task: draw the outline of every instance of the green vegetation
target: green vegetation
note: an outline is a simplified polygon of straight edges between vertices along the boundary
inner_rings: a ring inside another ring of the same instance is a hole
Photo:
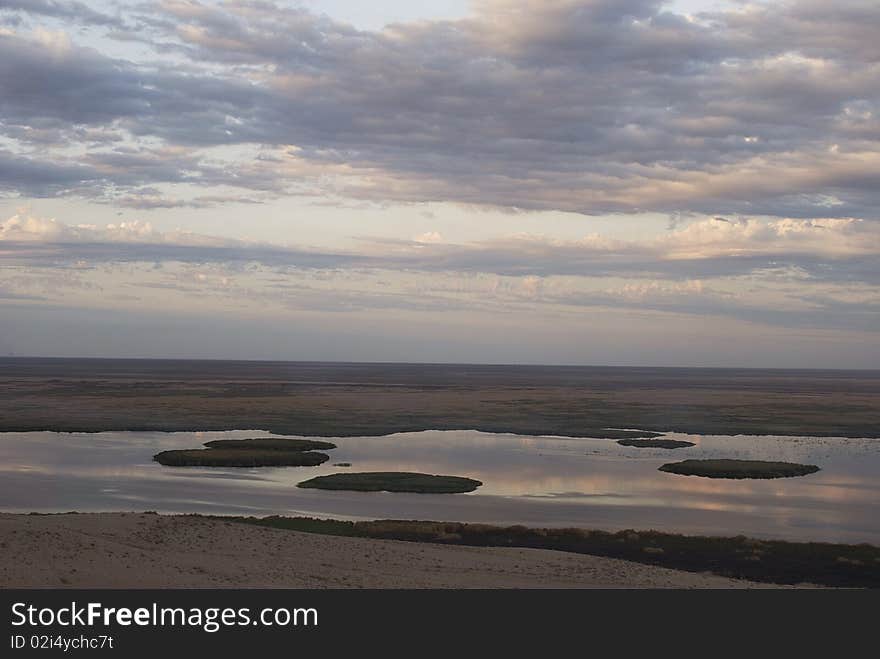
[[[240,467],[293,466],[317,466],[328,460],[329,456],[323,453],[308,451],[295,451],[255,449],[189,449],[187,450],[170,450],[159,453],[154,456],[154,460],[165,466]]]
[[[463,477],[401,472],[366,472],[362,473],[343,473],[317,477],[299,483],[297,487],[331,490],[377,491],[420,493],[463,493],[473,491],[483,484],[479,481]]]
[[[619,445],[632,447],[645,448],[656,448],[672,449],[696,446],[693,442],[681,440],[661,439],[624,439],[616,441]]]
[[[691,475],[712,478],[741,479],[768,479],[801,476],[819,471],[819,466],[794,463],[751,460],[717,459],[700,460],[690,459],[675,463],[668,463],[659,467],[660,471],[684,475]]]
[[[287,438],[250,438],[246,439],[214,440],[205,443],[206,449],[191,449],[162,451],[154,456],[154,460],[165,466],[251,467],[276,466],[317,466],[328,460],[330,456],[313,450],[318,449],[327,450],[337,448],[333,443],[323,441]]]
[[[385,520],[360,522],[304,518],[267,517],[263,518],[230,518],[234,521],[269,527],[314,533],[462,545],[542,548],[616,558],[694,572],[709,572],[728,577],[780,584],[811,583],[824,586],[880,588],[880,547],[866,544],[851,545],[826,543],[808,543],[753,539],[744,536],[728,537],[689,536],[651,531],[621,531],[615,533],[574,528],[549,529],[446,522]]]
[[[250,449],[296,451],[329,450],[337,448],[335,444],[325,441],[290,438],[255,438],[251,439],[225,439],[206,442],[204,446],[214,449]]]

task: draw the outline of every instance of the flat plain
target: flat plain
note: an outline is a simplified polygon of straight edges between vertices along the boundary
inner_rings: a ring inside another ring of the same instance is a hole
[[[0,431],[46,430],[88,432],[115,430],[165,431],[259,429],[281,434],[333,437],[375,435],[430,429],[471,429],[522,434],[619,438],[652,436],[650,431],[720,434],[880,437],[880,371],[838,371],[379,364],[0,358]]]

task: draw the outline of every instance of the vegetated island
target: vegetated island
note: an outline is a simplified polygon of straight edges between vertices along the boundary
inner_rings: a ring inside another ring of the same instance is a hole
[[[251,438],[247,439],[232,439],[212,440],[203,445],[212,449],[252,449],[293,451],[298,452],[316,450],[330,450],[338,447],[334,444],[326,441],[292,438]]]
[[[622,439],[617,441],[618,444],[623,446],[643,448],[655,448],[672,449],[690,447],[695,446],[695,443],[687,441],[681,440],[664,439]]]
[[[166,450],[155,455],[154,460],[165,466],[241,467],[290,466],[317,466],[329,460],[329,456],[314,449],[330,450],[336,447],[333,443],[321,441],[284,438],[257,438],[249,439],[216,440],[205,443],[206,449]]]
[[[381,491],[394,492],[450,494],[472,492],[482,485],[480,481],[464,477],[402,472],[365,472],[361,473],[342,473],[316,477],[299,483],[297,487],[331,490],[343,490],[373,492]]]
[[[770,461],[726,459],[689,459],[679,462],[665,464],[659,467],[660,471],[683,475],[690,475],[711,478],[740,479],[769,479],[802,476],[817,472],[821,469],[815,465]]]

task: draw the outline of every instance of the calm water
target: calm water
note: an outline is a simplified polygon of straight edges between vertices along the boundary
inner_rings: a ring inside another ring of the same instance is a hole
[[[696,447],[674,450],[626,448],[608,440],[501,435],[467,431],[431,431],[365,438],[335,438],[330,462],[318,467],[244,469],[163,467],[151,460],[156,451],[172,448],[195,448],[212,439],[273,436],[261,431],[189,433],[113,432],[90,434],[41,432],[0,434],[0,510],[12,512],[106,511],[117,510],[257,515],[278,514],[366,519],[385,518],[426,519],[551,526],[657,529],[686,532],[880,544],[880,440],[839,438],[704,436],[670,433],[668,437],[696,442]],[[485,482],[474,494],[434,495],[340,492],[297,489],[296,483],[314,476],[343,471],[393,471],[397,470],[468,476]],[[754,458],[819,464],[823,471],[805,477],[762,481],[716,480],[657,472],[663,462],[702,457]],[[333,467],[334,462],[351,462],[352,468]]]

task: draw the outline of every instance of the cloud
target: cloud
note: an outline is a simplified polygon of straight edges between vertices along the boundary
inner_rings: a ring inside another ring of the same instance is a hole
[[[35,196],[50,196],[66,193],[101,184],[104,176],[94,168],[66,161],[50,162],[36,158],[19,155],[0,149],[0,191],[16,191]]]
[[[538,235],[520,234],[461,244],[446,242],[438,232],[429,232],[409,241],[363,238],[357,250],[325,250],[237,240],[182,231],[159,232],[150,223],[137,221],[103,226],[83,225],[71,226],[52,219],[35,218],[22,212],[0,224],[0,264],[4,259],[32,263],[87,260],[102,262],[167,261],[225,263],[253,262],[278,267],[408,270],[422,272],[488,273],[515,277],[645,277],[680,280],[794,271],[813,281],[847,281],[880,284],[880,224],[858,219],[744,219],[704,218],[650,239],[620,240],[592,234],[579,240],[560,240]]]
[[[163,234],[153,229],[151,223],[137,221],[108,224],[103,227],[91,225],[82,225],[71,226],[52,219],[40,218],[22,214],[16,214],[0,224],[0,241],[9,242],[39,242],[53,244],[100,243],[163,243],[184,244],[209,242],[215,244],[222,242],[216,239],[212,240],[194,236],[189,240],[191,234],[180,233]]]
[[[0,265],[6,263],[39,267],[83,262],[104,263],[154,263],[173,262],[196,263],[241,263],[254,262],[268,265],[310,268],[330,268],[340,265],[351,267],[369,264],[370,256],[351,253],[311,250],[263,243],[249,242],[179,230],[167,232],[157,231],[149,222],[135,221],[103,225],[69,225],[54,219],[33,217],[22,211],[0,223]]]
[[[744,214],[799,218],[858,217],[875,220],[880,202],[880,114],[880,59],[877,49],[878,14],[870,1],[745,3],[723,11],[684,17],[655,0],[482,0],[468,19],[394,24],[381,31],[361,31],[327,17],[265,1],[215,4],[171,0],[126,9],[125,22],[138,30],[114,29],[110,36],[139,40],[164,52],[126,62],[59,38],[15,32],[0,36],[0,128],[23,149],[48,131],[62,131],[100,177],[83,176],[77,189],[41,183],[35,167],[2,177],[5,187],[26,193],[98,195],[112,200],[131,187],[166,183],[401,202],[436,201],[586,213],[662,211],[702,214]],[[76,132],[84,127],[123,132],[127,145],[89,147]],[[218,164],[209,151],[244,146],[258,150]],[[60,151],[28,156],[37,164],[71,167]],[[61,3],[42,2],[30,12],[59,13]],[[88,22],[80,7],[69,16]]]
[[[19,12],[28,14],[72,21],[80,23],[102,26],[112,26],[121,27],[125,24],[120,18],[111,16],[94,10],[83,3],[73,0],[0,0],[0,11]]]
[[[409,241],[362,240],[358,249],[332,250],[243,241],[182,231],[160,231],[147,222],[137,221],[102,225],[71,225],[21,212],[0,223],[0,296],[5,302],[124,306],[134,300],[139,310],[151,305],[215,309],[255,307],[270,313],[382,312],[431,313],[443,311],[508,314],[554,314],[565,319],[589,312],[601,314],[644,313],[666,323],[670,315],[728,319],[774,327],[875,332],[880,325],[880,225],[863,220],[742,219],[706,218],[642,240],[620,240],[598,235],[565,241],[524,234],[460,244],[450,243],[434,232]]]

